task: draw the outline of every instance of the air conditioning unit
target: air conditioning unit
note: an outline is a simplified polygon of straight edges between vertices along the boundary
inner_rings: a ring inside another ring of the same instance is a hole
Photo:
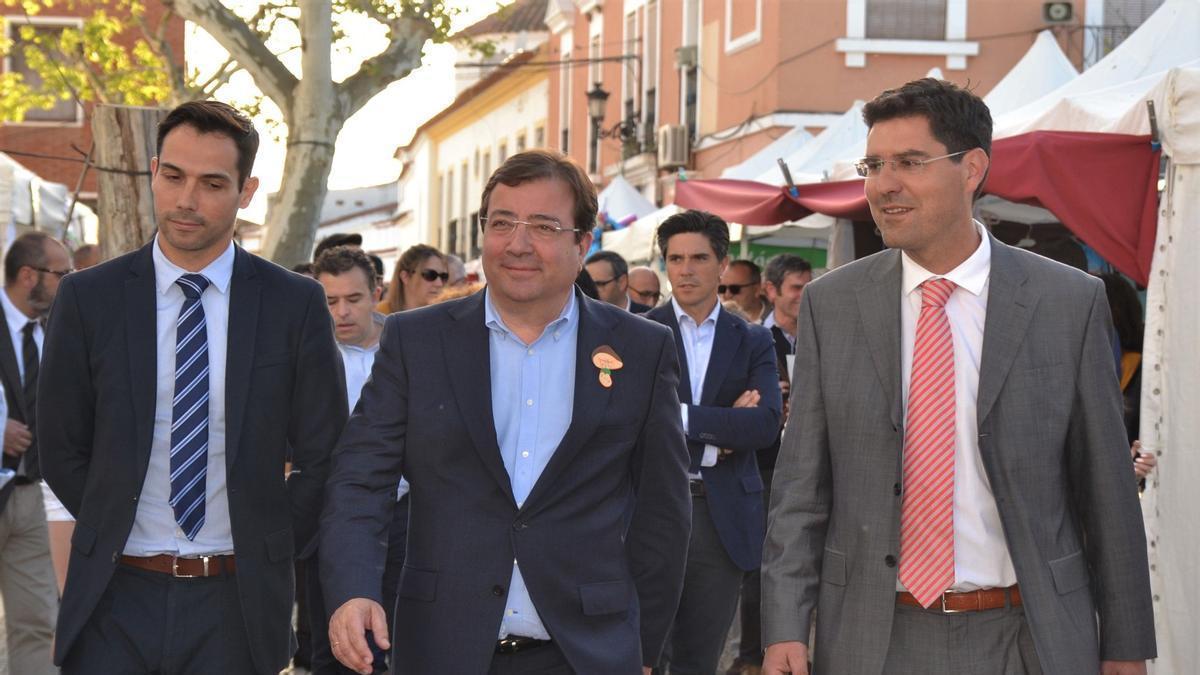
[[[1045,23],[1052,24],[1058,24],[1070,22],[1073,17],[1073,7],[1071,2],[1046,2],[1043,6],[1043,19]]]
[[[674,60],[676,69],[693,67],[697,65],[698,55],[698,50],[696,45],[687,45],[678,47],[674,51]]]
[[[658,128],[658,141],[657,145],[658,159],[658,168],[663,169],[671,169],[686,166],[689,158],[690,142],[687,126],[682,125],[664,125]]]

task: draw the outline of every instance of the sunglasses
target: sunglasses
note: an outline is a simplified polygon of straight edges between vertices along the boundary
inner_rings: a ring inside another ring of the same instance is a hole
[[[439,279],[444,283],[448,282],[449,274],[445,272],[440,273],[432,269],[425,269],[420,272],[421,278],[428,282],[433,282]]]
[[[756,285],[758,283],[750,283],[746,284],[722,284],[718,286],[718,292],[720,295],[731,294],[737,295],[745,288]]]

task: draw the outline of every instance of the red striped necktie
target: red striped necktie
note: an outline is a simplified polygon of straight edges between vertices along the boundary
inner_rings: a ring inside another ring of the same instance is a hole
[[[955,417],[954,347],[945,304],[955,288],[954,282],[939,278],[922,283],[922,305],[917,323],[909,390],[903,464],[904,494],[901,507],[900,556],[899,580],[923,606],[928,607],[955,581],[953,524]]]

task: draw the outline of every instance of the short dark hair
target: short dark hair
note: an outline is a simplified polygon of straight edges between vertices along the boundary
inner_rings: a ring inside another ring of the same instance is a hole
[[[384,274],[384,264],[381,257],[373,253],[366,253],[374,268],[377,278],[382,281]]]
[[[605,251],[601,250],[593,254],[586,259],[585,265],[601,261],[609,263],[615,280],[628,274],[628,263],[622,256],[614,251]]]
[[[869,128],[882,121],[916,116],[923,117],[928,121],[932,135],[952,153],[980,148],[990,157],[993,126],[991,114],[985,102],[972,92],[947,81],[927,77],[909,82],[901,87],[884,91],[863,107],[862,113],[865,124]],[[956,163],[961,161],[961,156],[950,158]]]
[[[571,191],[574,199],[573,226],[576,230],[576,241],[581,240],[584,233],[591,231],[595,225],[598,208],[598,200],[595,187],[586,173],[573,159],[557,151],[542,149],[531,149],[513,155],[503,162],[488,180],[482,194],[480,212],[486,218],[491,194],[497,184],[513,187],[536,180],[555,179],[563,181]],[[486,222],[481,218],[481,228]]]
[[[6,285],[15,281],[22,267],[43,268],[47,265],[47,258],[45,250],[45,243],[52,238],[43,231],[30,231],[22,234],[16,238],[10,246],[5,256],[4,263]]]
[[[765,274],[768,282],[777,289],[781,288],[787,275],[791,273],[812,272],[812,266],[810,262],[802,257],[787,253],[780,253],[767,261]]]
[[[730,239],[728,226],[724,220],[710,212],[695,210],[686,210],[668,217],[658,227],[656,233],[656,241],[662,255],[666,258],[668,241],[672,236],[685,233],[698,233],[707,237],[717,258],[722,260],[727,256]]]
[[[361,246],[363,239],[361,234],[357,233],[334,233],[320,240],[314,248],[313,258],[314,262],[324,251],[337,246],[345,246],[350,245],[357,246]]]
[[[313,263],[309,262],[303,262],[292,266],[291,271],[300,274],[312,277],[313,276]]]
[[[761,269],[757,264],[750,260],[746,259],[738,259],[730,262],[730,267],[740,266],[746,268],[750,274],[750,283],[755,284],[760,283],[762,274]]]
[[[373,291],[377,285],[377,279],[374,267],[367,255],[360,249],[344,245],[326,249],[312,264],[312,271],[314,278],[319,278],[320,274],[340,275],[357,268],[362,270],[366,278],[369,290]]]
[[[164,140],[169,133],[176,128],[183,125],[191,126],[200,134],[217,133],[229,137],[236,145],[238,156],[238,187],[240,191],[251,173],[259,145],[259,136],[248,116],[225,103],[211,100],[186,102],[171,110],[158,126],[156,154],[161,157]]]

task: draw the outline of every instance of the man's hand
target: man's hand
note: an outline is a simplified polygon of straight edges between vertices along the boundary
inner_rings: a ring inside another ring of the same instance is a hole
[[[1143,448],[1140,440],[1135,440],[1131,448],[1131,451],[1134,457],[1134,467],[1135,475],[1139,480],[1144,479],[1153,471],[1157,464],[1157,457],[1152,453],[1142,453]]]
[[[365,637],[366,630],[372,631],[375,642],[383,650],[391,649],[386,616],[381,605],[375,601],[363,598],[355,598],[346,602],[334,612],[329,623],[329,637],[333,654],[344,666],[364,675],[370,675],[373,670],[373,655]]]
[[[648,666],[644,666],[643,669],[643,675],[652,675],[652,668]]]
[[[757,390],[745,390],[735,401],[730,407],[735,408],[741,408],[756,407],[762,397]]]
[[[1147,669],[1145,661],[1103,661],[1101,664],[1101,675],[1146,675]]]
[[[8,419],[4,430],[3,451],[4,453],[11,456],[21,456],[29,447],[32,441],[32,435],[27,426],[22,422],[12,419]]]
[[[803,643],[798,641],[787,641],[770,645],[766,650],[763,661],[762,671],[764,675],[809,675],[807,646]]]

